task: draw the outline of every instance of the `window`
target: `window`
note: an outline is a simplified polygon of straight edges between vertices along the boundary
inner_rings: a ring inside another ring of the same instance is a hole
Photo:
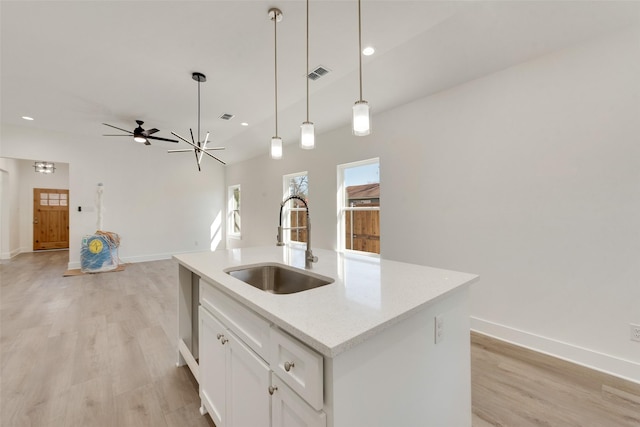
[[[228,188],[228,200],[227,207],[228,211],[227,232],[228,237],[241,238],[241,189],[240,185],[234,185],[229,187]]]
[[[293,199],[287,202],[283,208],[282,216],[283,218],[283,227],[288,228],[290,232],[284,234],[285,242],[290,243],[298,242],[302,243],[307,241],[306,228],[306,209],[301,201]],[[307,172],[301,172],[283,176],[283,200],[290,195],[298,195],[308,202],[308,177]]]
[[[338,166],[338,182],[339,186],[338,195],[338,246],[340,250],[350,250],[376,254],[380,254],[380,187],[379,158],[367,160]]]

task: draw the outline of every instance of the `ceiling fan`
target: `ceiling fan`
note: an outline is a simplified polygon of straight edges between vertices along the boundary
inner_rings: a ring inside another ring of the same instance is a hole
[[[110,134],[102,136],[126,136],[128,137],[133,136],[134,141],[147,145],[151,145],[150,140],[155,140],[171,142],[178,143],[178,141],[176,140],[152,136],[151,135],[159,131],[158,129],[154,128],[145,131],[142,127],[143,121],[139,120],[136,120],[138,127],[133,130],[133,132],[105,123],[102,124],[116,129],[127,133],[124,135],[120,134],[116,135]]]
[[[168,150],[168,153],[185,152],[192,152],[195,154],[198,170],[201,171],[200,164],[204,153],[206,154],[224,165],[227,164],[207,151],[220,150],[224,150],[226,147],[206,147],[209,139],[210,132],[207,132],[204,142],[202,142],[200,138],[200,83],[206,81],[206,76],[203,74],[195,71],[192,75],[192,79],[198,82],[198,123],[197,134],[198,138],[196,142],[192,129],[190,129],[191,137],[191,142],[174,132],[171,132],[172,134],[193,147],[189,149],[182,149]]]

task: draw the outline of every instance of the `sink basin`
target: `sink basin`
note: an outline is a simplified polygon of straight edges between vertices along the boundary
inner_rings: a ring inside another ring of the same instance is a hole
[[[265,263],[231,268],[223,271],[228,274],[263,291],[276,294],[291,294],[323,286],[334,282],[334,279],[276,263]]]

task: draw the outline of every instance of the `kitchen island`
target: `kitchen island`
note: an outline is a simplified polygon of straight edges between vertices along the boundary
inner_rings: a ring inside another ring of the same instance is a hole
[[[262,263],[275,263],[299,269],[305,269],[304,248],[287,246],[242,249],[175,255],[179,265],[178,301],[178,365],[188,364],[200,385],[201,413],[209,412],[218,427],[252,425],[311,425],[335,427],[382,426],[471,426],[470,359],[468,304],[468,287],[477,279],[475,275],[397,262],[361,255],[314,250],[319,259],[308,272],[334,279],[333,283],[303,292],[281,295],[265,292],[227,274],[225,270]]]

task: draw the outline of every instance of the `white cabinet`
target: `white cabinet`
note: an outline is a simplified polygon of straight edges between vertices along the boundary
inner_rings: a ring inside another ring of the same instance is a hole
[[[270,324],[263,318],[259,316],[226,294],[205,282],[201,282],[200,291],[200,304],[210,312],[214,314],[221,322],[254,351],[266,361],[268,358],[268,347],[270,328]]]
[[[205,309],[201,307],[199,310],[200,326],[200,396],[204,407],[201,412],[208,412],[217,427],[270,427],[270,397],[268,393],[270,382],[270,368],[264,361],[248,348],[229,330]]]
[[[294,338],[273,327],[270,332],[270,349],[269,364],[274,373],[316,410],[321,410],[323,406],[323,357]]]
[[[202,414],[208,412],[216,426],[222,427],[226,418],[225,410],[226,402],[226,349],[222,344],[221,340],[226,328],[204,309],[199,308],[199,325],[200,359],[199,363],[200,379],[200,395],[202,406],[200,410]]]
[[[227,386],[227,422],[222,426],[231,427],[252,427],[270,427],[270,397],[268,392],[270,384],[270,370],[268,365],[238,340],[234,335],[230,333],[227,357],[227,371],[228,375]]]
[[[291,390],[281,379],[274,375],[272,377],[272,391],[273,391],[271,403],[272,417],[272,427],[326,427],[326,415],[321,411],[316,411]]]
[[[200,357],[199,362],[200,380],[201,414],[209,413],[216,427],[326,427],[326,416],[323,410],[323,358],[313,350],[269,323],[263,318],[207,283],[201,282],[199,292],[199,329]]]

